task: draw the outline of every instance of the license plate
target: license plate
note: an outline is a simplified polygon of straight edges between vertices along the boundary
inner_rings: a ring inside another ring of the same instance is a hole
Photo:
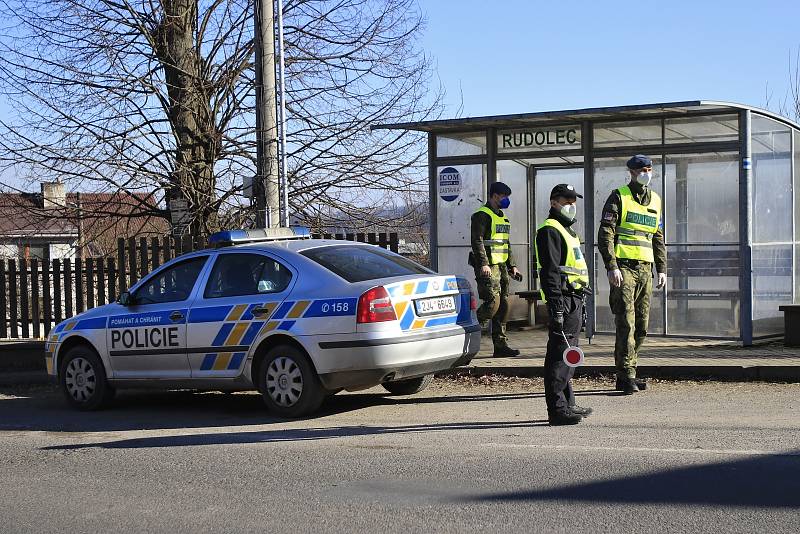
[[[451,313],[455,312],[456,310],[455,300],[453,296],[445,296],[443,297],[439,297],[416,300],[415,302],[416,312],[418,316],[422,316],[438,314]]]

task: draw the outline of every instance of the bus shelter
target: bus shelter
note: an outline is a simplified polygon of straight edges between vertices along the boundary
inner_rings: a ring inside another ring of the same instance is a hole
[[[549,212],[549,192],[556,183],[572,183],[584,196],[575,228],[583,239],[595,294],[588,300],[588,333],[614,332],[613,318],[608,305],[609,288],[605,269],[595,243],[601,209],[611,191],[629,181],[625,163],[633,154],[647,154],[653,161],[652,188],[664,199],[663,222],[668,258],[668,284],[663,290],[654,290],[649,327],[650,335],[730,339],[749,345],[752,341],[784,334],[780,305],[794,302],[799,290],[797,276],[800,239],[797,188],[800,160],[800,125],[767,111],[737,104],[711,101],[693,101],[378,125],[373,129],[409,129],[428,133],[431,265],[438,271],[461,274],[474,281],[474,275],[467,261],[470,244],[469,216],[485,202],[489,183],[502,180],[512,188],[511,207],[506,211],[512,222],[511,245],[524,280],[512,283],[511,293],[538,289],[534,268],[533,234]],[[512,296],[511,319],[527,318],[529,304],[522,298]]]

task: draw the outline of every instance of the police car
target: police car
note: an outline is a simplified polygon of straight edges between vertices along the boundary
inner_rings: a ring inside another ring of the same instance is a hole
[[[295,417],[315,412],[327,394],[379,385],[394,394],[411,394],[426,388],[435,372],[468,363],[479,350],[480,330],[475,314],[476,302],[466,279],[436,273],[412,261],[376,246],[357,242],[309,239],[308,229],[288,228],[271,230],[239,230],[216,233],[208,239],[213,248],[181,255],[150,273],[112,303],[88,311],[58,324],[46,342],[47,373],[55,376],[69,403],[82,410],[97,409],[110,400],[117,388],[146,387],[237,390],[260,390],[269,409],[280,416]]]

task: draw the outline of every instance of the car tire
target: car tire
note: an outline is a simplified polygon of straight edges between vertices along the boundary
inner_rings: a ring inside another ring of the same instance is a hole
[[[104,366],[98,355],[90,348],[86,346],[77,346],[67,351],[59,366],[58,383],[68,403],[73,407],[83,411],[88,411],[101,409],[113,399],[115,391],[108,383]]]
[[[428,387],[431,383],[433,379],[433,374],[428,374],[423,376],[409,379],[388,382],[382,383],[382,386],[389,392],[396,395],[409,395],[420,392]]]
[[[319,409],[326,395],[318,376],[308,357],[302,350],[290,345],[279,345],[269,350],[259,368],[259,387],[265,403],[271,412],[279,417],[292,418],[302,417],[313,413]]]

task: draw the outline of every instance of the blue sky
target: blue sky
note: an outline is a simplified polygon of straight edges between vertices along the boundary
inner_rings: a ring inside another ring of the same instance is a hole
[[[725,1],[685,0],[640,1],[617,0],[525,1],[517,0],[419,0],[428,20],[421,46],[435,59],[439,76],[447,94],[447,117],[455,117],[463,94],[463,116],[472,116],[701,99],[729,101],[767,108],[767,93],[772,94],[769,107],[776,111],[789,86],[790,58],[795,61],[800,43],[800,0]]]

